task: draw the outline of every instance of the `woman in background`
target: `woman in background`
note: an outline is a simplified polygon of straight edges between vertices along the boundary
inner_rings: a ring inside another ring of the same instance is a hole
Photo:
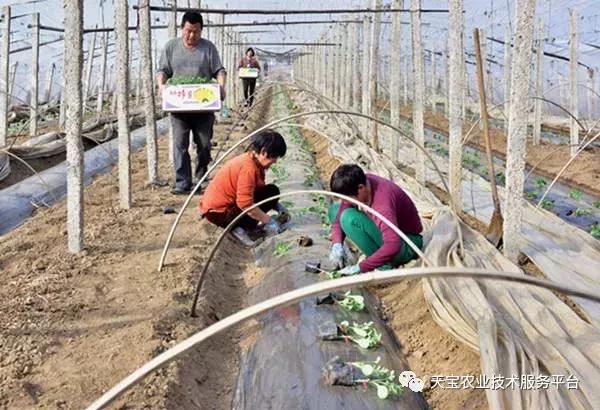
[[[256,84],[256,78],[242,78],[245,102],[245,106],[251,106],[253,103]],[[254,48],[247,48],[245,55],[240,61],[238,65],[238,69],[243,68],[255,68],[259,70],[261,69],[260,65],[258,61],[255,56]]]

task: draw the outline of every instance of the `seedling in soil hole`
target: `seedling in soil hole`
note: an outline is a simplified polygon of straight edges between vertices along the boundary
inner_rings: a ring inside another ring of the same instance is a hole
[[[574,215],[578,217],[588,216],[592,213],[591,212],[589,209],[583,208],[578,208],[574,210],[573,215]]]
[[[524,195],[526,199],[531,201],[535,200],[538,194],[536,191],[526,191],[524,194]]]
[[[275,247],[274,255],[278,257],[283,255],[287,253],[292,247],[293,246],[292,242],[278,242]]]
[[[359,369],[366,378],[361,380],[356,380],[356,382],[365,384],[376,389],[378,397],[381,399],[385,399],[391,396],[399,396],[402,392],[402,386],[396,382],[395,372],[379,365],[380,360],[379,356],[376,361],[372,362],[366,361],[352,362],[348,363]]]
[[[500,185],[505,185],[506,183],[506,178],[504,172],[501,171],[501,172],[496,173],[496,183]]]
[[[534,184],[538,189],[542,189],[546,187],[547,185],[547,181],[542,177],[538,177],[534,180]]]
[[[351,291],[347,291],[344,295],[344,298],[337,302],[344,310],[358,312],[363,311],[365,307],[364,300],[364,296],[357,294],[352,294]]]
[[[595,208],[600,209],[600,200],[595,202],[594,201],[593,205]]]
[[[574,189],[572,190],[571,190],[570,194],[569,194],[572,199],[577,200],[581,200],[583,196],[583,192],[579,191],[581,190]]]
[[[303,185],[307,187],[311,187],[315,185],[315,184],[318,179],[316,175],[312,174],[309,174],[305,179],[303,183]]]
[[[590,234],[595,238],[600,239],[600,224],[596,223],[591,227]]]
[[[541,202],[541,206],[543,209],[550,210],[554,209],[554,201],[552,200],[545,199]]]
[[[289,175],[286,170],[282,167],[276,164],[275,164],[270,167],[270,169],[273,173],[275,177],[275,182],[277,183],[285,181],[289,176]]]
[[[462,162],[464,166],[474,168],[479,166],[480,164],[480,159],[478,155],[473,153],[465,152],[463,155]]]
[[[354,322],[351,326],[348,321],[343,321],[338,325],[339,331],[350,340],[358,344],[361,348],[368,349],[379,345],[381,341],[382,335],[374,326],[373,322],[366,322],[361,324]]]

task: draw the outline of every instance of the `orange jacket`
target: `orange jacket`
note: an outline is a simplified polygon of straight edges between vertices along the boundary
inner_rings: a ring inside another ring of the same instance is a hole
[[[211,181],[203,194],[199,204],[199,208],[202,215],[210,211],[215,212],[223,212],[230,208],[236,206],[242,210],[249,207],[254,204],[254,192],[256,188],[265,185],[265,171],[255,159],[252,152],[246,152],[226,162],[224,166],[219,170]]]

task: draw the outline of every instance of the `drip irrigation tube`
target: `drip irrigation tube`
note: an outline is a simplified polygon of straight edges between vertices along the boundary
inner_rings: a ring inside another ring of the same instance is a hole
[[[199,343],[235,325],[278,307],[289,305],[308,297],[343,289],[355,287],[359,285],[372,285],[412,279],[435,278],[457,279],[468,278],[492,280],[510,282],[542,288],[600,303],[600,297],[585,290],[579,290],[569,286],[563,286],[547,280],[501,271],[471,268],[439,267],[430,268],[399,269],[387,271],[375,271],[354,276],[330,280],[301,288],[285,293],[244,309],[209,326],[171,348],[148,362],[125,378],[89,406],[87,410],[97,410],[105,407],[152,372],[164,366]]]

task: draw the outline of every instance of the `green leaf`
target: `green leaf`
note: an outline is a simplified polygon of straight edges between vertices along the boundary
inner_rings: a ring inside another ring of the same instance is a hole
[[[571,190],[570,194],[569,194],[572,199],[576,200],[580,200],[583,196],[583,192],[577,189],[572,189],[574,190]]]
[[[595,202],[594,201],[593,205],[595,208],[600,209],[600,200],[599,200]]]

